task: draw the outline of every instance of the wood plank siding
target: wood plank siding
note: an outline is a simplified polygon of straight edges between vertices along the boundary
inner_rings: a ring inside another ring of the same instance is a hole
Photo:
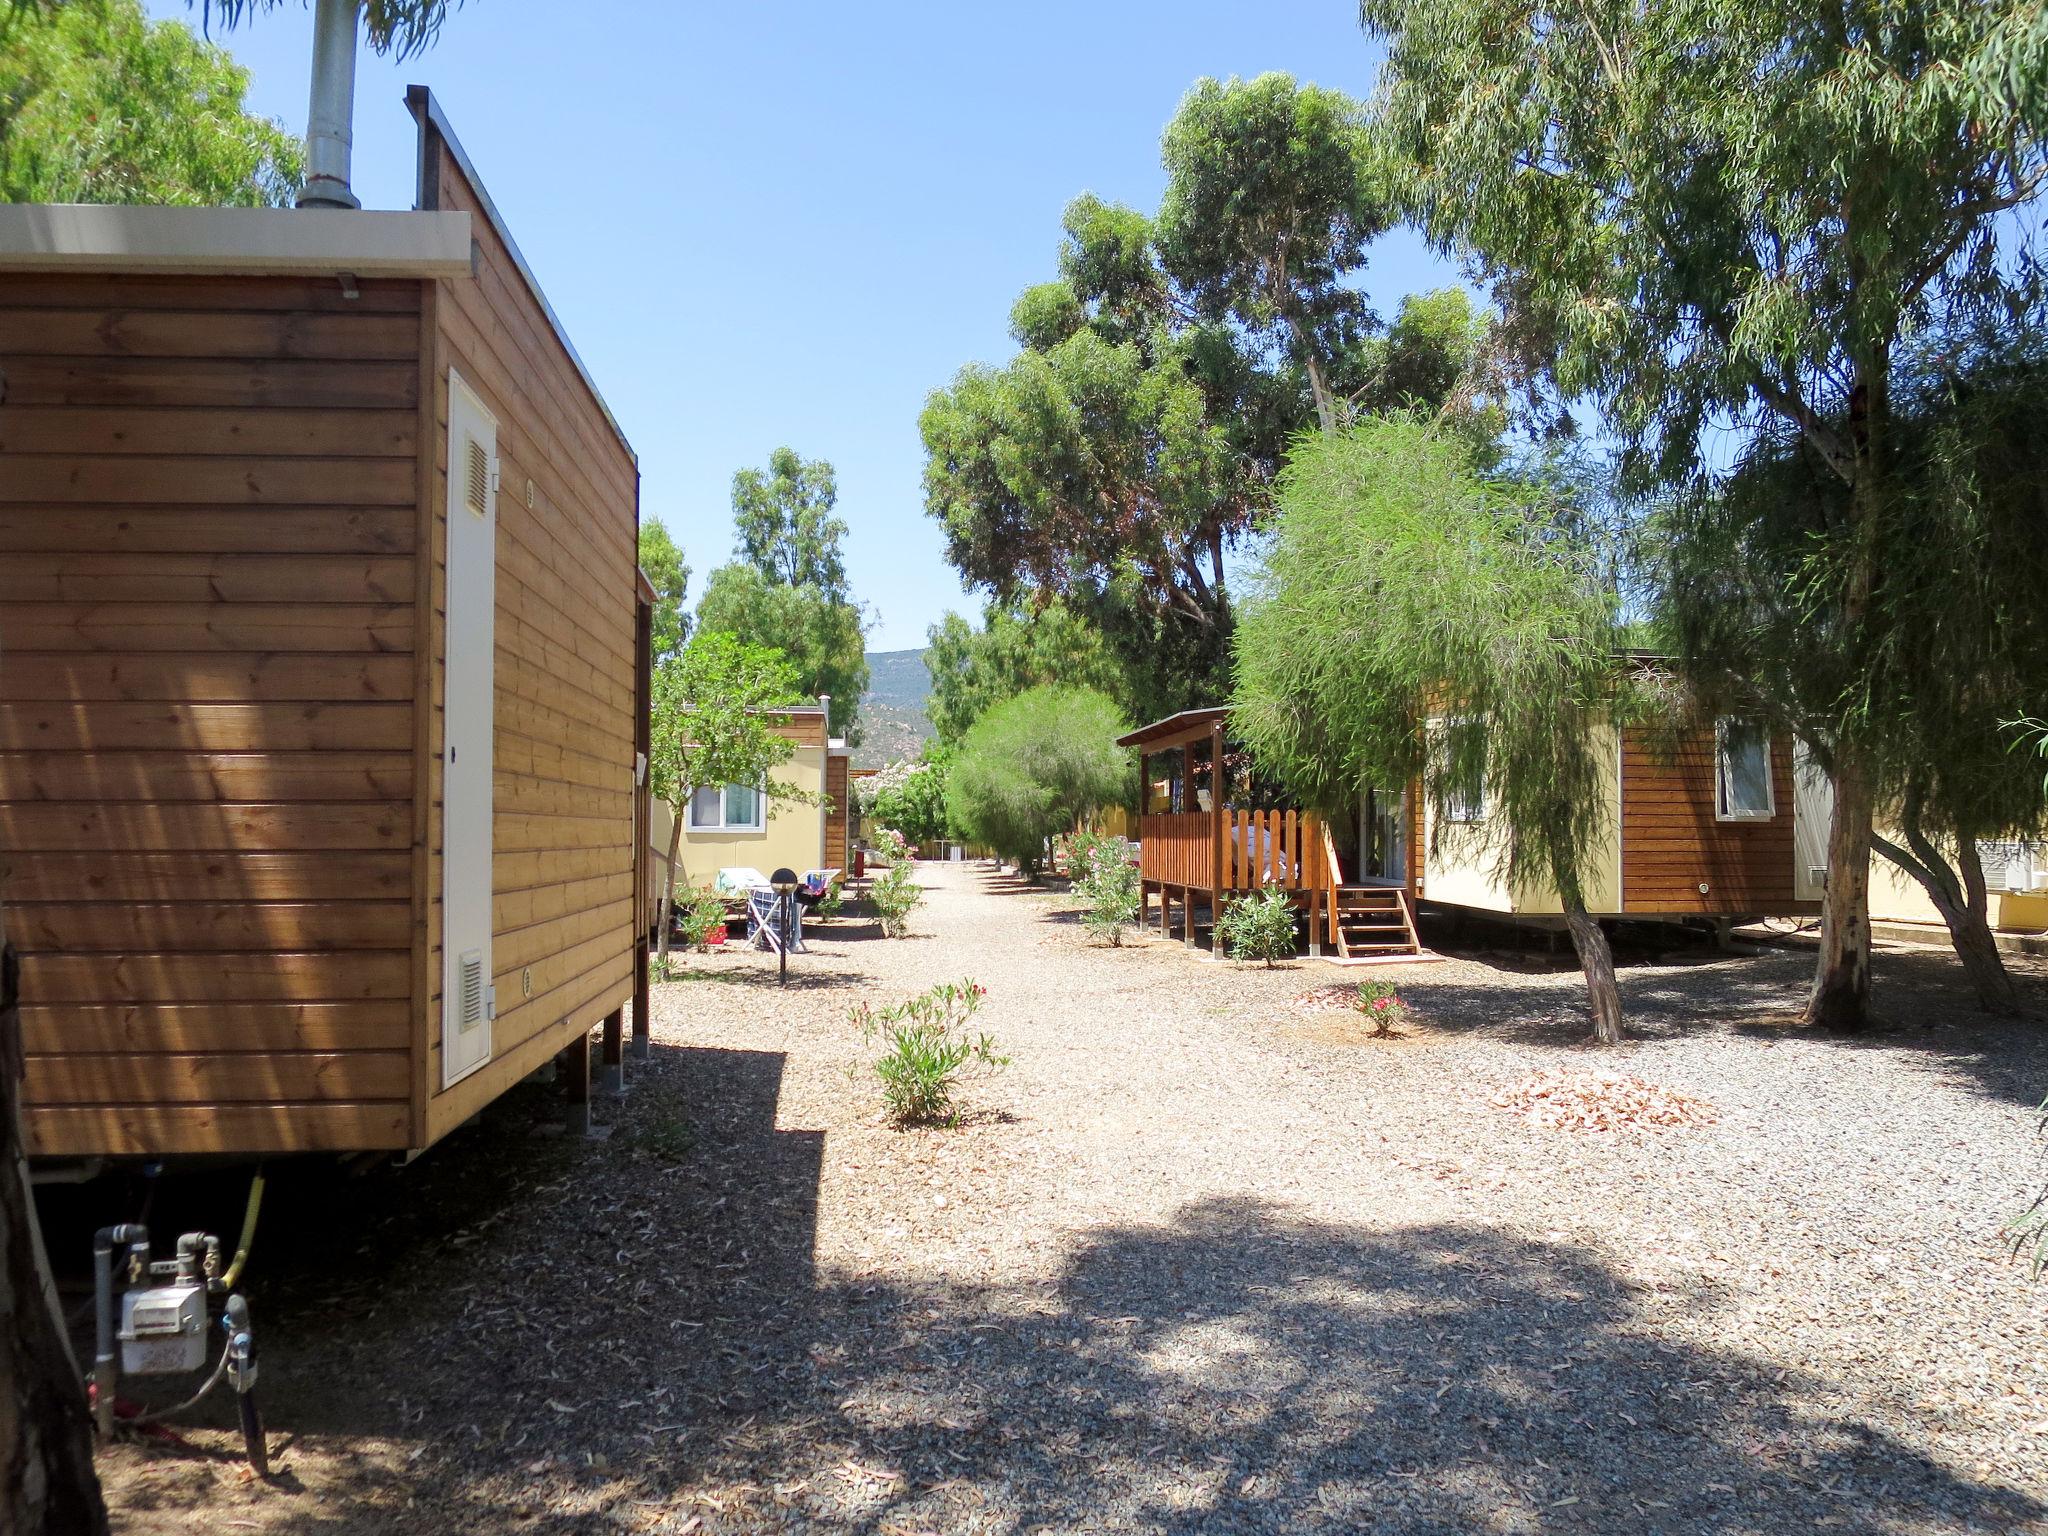
[[[632,996],[636,925],[633,889],[638,472],[634,459],[560,338],[455,152],[429,127],[422,206],[473,213],[477,255],[475,281],[440,283],[430,306],[433,351],[420,386],[430,394],[423,599],[434,644],[424,656],[421,752],[430,783],[418,828],[424,943],[417,983],[429,999],[421,1070],[426,1141],[438,1138]],[[443,1091],[440,1031],[441,926],[440,789],[445,603],[447,434],[451,367],[496,418],[498,459],[492,968],[499,998],[490,1063]]]
[[[34,1155],[398,1148],[411,1145],[412,893],[421,284],[363,281],[352,300],[332,278],[0,276],[0,748],[0,860],[9,866],[10,928],[23,951],[27,1145]]]
[[[828,798],[825,831],[824,865],[828,868],[850,869],[848,832],[850,811],[849,757],[831,752],[826,761],[825,792]]]
[[[1715,817],[1715,735],[1709,724],[1667,745],[1638,730],[1623,731],[1621,750],[1621,888],[1624,913],[1677,915],[1790,915],[1819,910],[1816,903],[1798,901],[1794,889],[1794,796],[1791,739],[1781,735],[1770,744],[1775,814],[1768,820],[1719,822]]]

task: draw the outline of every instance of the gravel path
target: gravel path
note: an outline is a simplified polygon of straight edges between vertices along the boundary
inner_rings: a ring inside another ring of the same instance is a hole
[[[272,1322],[273,1425],[297,1430],[276,1488],[237,1485],[220,1434],[108,1459],[123,1529],[188,1529],[194,1505],[258,1529],[301,1531],[1374,1531],[1938,1532],[2048,1530],[2048,1296],[2005,1257],[1996,1230],[2045,1172],[2031,1107],[2048,1087],[2048,1036],[2039,1024],[1991,1025],[1963,1008],[1953,964],[1937,953],[1886,953],[1878,964],[1887,1029],[1851,1044],[1788,1028],[1810,958],[1683,952],[1623,969],[1633,1042],[1608,1054],[1584,1050],[1580,979],[1566,963],[1524,953],[1391,969],[1420,1022],[1393,1042],[1289,1006],[1303,990],[1357,977],[1313,961],[1268,971],[1217,964],[1155,939],[1121,951],[1088,944],[1060,903],[979,866],[924,866],[931,899],[904,942],[851,922],[821,928],[783,993],[765,956],[718,954],[656,993],[655,1050],[601,1144],[533,1137],[545,1090],[526,1088],[414,1168],[309,1191],[257,1315]],[[908,1134],[886,1128],[847,1009],[967,974],[990,989],[982,1017],[1014,1064],[969,1089],[961,1128]],[[1536,1066],[1623,1069],[1711,1102],[1718,1124],[1608,1136],[1540,1129],[1485,1102]],[[2023,985],[2048,1005],[2048,974],[2030,968]]]

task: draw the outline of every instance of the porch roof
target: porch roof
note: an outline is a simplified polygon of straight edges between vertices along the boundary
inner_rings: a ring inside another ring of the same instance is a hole
[[[1117,739],[1117,745],[1125,747],[1136,747],[1149,751],[1159,751],[1207,737],[1216,723],[1224,719],[1228,711],[1220,706],[1182,711],[1141,727]]]

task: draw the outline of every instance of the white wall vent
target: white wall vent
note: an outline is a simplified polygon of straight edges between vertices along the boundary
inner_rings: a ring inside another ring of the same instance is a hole
[[[478,516],[486,516],[489,505],[489,452],[484,444],[474,437],[467,439],[465,483],[465,501],[469,511]]]
[[[460,955],[460,991],[458,1005],[458,1027],[466,1029],[481,1023],[484,1017],[483,964],[481,950],[471,950]]]

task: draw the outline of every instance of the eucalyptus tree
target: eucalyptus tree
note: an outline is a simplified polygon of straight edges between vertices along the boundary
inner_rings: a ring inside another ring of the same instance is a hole
[[[1678,483],[1701,476],[1703,433],[1782,426],[1799,434],[1848,494],[1837,512],[1845,561],[1827,622],[1842,635],[1849,685],[1822,710],[1836,787],[1823,937],[1808,1019],[1847,1030],[1866,1023],[1869,991],[1867,875],[1884,719],[1868,706],[1873,643],[1864,625],[1879,580],[1915,580],[1912,570],[1879,571],[1879,529],[1895,497],[1895,369],[1915,332],[2000,317],[2040,284],[2040,271],[2008,213],[2035,198],[2047,173],[2048,53],[2035,0],[1361,0],[1362,20],[1388,44],[1379,119],[1407,196],[1437,243],[1473,254],[1511,310],[1511,332],[1532,346],[1562,396],[1599,399],[1633,478]]]
[[[858,710],[870,676],[865,653],[866,617],[848,588],[842,547],[849,529],[836,514],[837,478],[829,460],[804,460],[787,447],[775,449],[765,470],[746,468],[734,474],[731,497],[736,559],[710,573],[696,619],[697,628],[728,631],[752,643],[782,649],[794,666],[803,692],[830,695],[830,729],[853,743],[859,741]]]
[[[1463,436],[1412,414],[1365,419],[1342,433],[1304,439],[1282,477],[1278,519],[1237,632],[1232,724],[1259,763],[1308,804],[1333,815],[1355,810],[1362,786],[1416,782],[1434,809],[1434,836],[1474,838],[1512,889],[1547,886],[1556,891],[1586,980],[1596,1040],[1620,1040],[1623,1020],[1609,943],[1586,903],[1592,860],[1606,833],[1610,791],[1595,728],[1618,709],[1617,600],[1570,481],[1547,471],[1491,476]],[[1474,802],[1484,804],[1483,820],[1467,821]]]
[[[1247,273],[1177,255],[1191,288],[1167,266],[1163,229],[1141,212],[1084,195],[1066,209],[1057,280],[1028,288],[1013,307],[1010,329],[1021,350],[1004,366],[971,365],[929,399],[919,423],[926,451],[926,509],[945,529],[948,560],[999,605],[1061,599],[1101,634],[1131,682],[1123,697],[1163,710],[1211,702],[1226,688],[1232,611],[1227,575],[1234,553],[1258,528],[1293,435],[1319,420],[1300,349],[1270,344]],[[1486,325],[1459,291],[1410,298],[1393,326],[1379,329],[1354,290],[1307,285],[1287,303],[1305,307],[1318,348],[1324,383],[1351,410],[1453,405],[1461,420],[1484,420],[1485,408],[1466,386]],[[1353,253],[1354,243],[1323,231],[1321,248]],[[1221,264],[1224,252],[1203,250],[1203,260]]]
[[[837,499],[836,473],[828,460],[804,460],[786,445],[772,451],[766,469],[743,468],[734,475],[731,497],[739,556],[769,580],[784,586],[814,586],[834,601],[849,601],[842,547],[848,527],[834,512]]]
[[[1809,743],[1823,767],[1832,767],[1831,724],[1840,697],[1861,688],[1877,729],[1869,750],[1881,809],[1876,850],[1920,883],[1943,920],[1982,1007],[2006,1014],[2020,1003],[1992,933],[1979,842],[2035,838],[2048,828],[2048,804],[2036,765],[2010,727],[2048,695],[2048,498],[2048,342],[2038,330],[1992,335],[1917,355],[1907,366],[1895,421],[1892,496],[1873,532],[1878,571],[1865,616],[1853,634],[1832,623],[1854,552],[1843,508],[1850,492],[1802,439],[1785,431],[1761,437],[1727,481],[1679,499],[1664,513],[1662,621],[1674,648],[1690,657],[1697,684],[1720,693],[1739,691]]]
[[[1342,279],[1364,267],[1366,247],[1388,224],[1387,209],[1368,148],[1364,109],[1351,96],[1269,72],[1250,81],[1200,79],[1185,97],[1164,136],[1162,156],[1168,179],[1155,231],[1161,264],[1204,321],[1232,321],[1253,342],[1275,347],[1305,374],[1323,431],[1336,430],[1340,413],[1331,364],[1355,349],[1373,320],[1365,295]]]
[[[989,604],[979,628],[951,611],[928,629],[925,662],[931,681],[925,707],[941,742],[956,743],[991,706],[1033,687],[1057,683],[1095,689],[1123,702],[1126,678],[1097,628],[1062,601],[1054,599],[1041,606]]]

